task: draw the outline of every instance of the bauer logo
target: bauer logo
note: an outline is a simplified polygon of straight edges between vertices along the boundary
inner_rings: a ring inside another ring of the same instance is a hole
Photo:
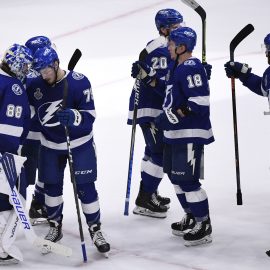
[[[30,229],[30,225],[25,214],[24,209],[19,198],[18,197],[16,191],[12,190],[11,196],[11,200],[12,198],[14,208],[17,213],[17,215],[21,221],[24,226],[23,230],[24,229]]]
[[[74,72],[73,71],[72,76],[75,80],[80,80],[84,78],[84,75],[80,73]]]
[[[13,86],[12,84],[12,91],[17,95],[22,95],[23,92],[21,88],[18,84],[14,84]]]
[[[175,175],[182,176],[186,175],[185,174],[185,172],[176,171],[172,170],[171,173]]]

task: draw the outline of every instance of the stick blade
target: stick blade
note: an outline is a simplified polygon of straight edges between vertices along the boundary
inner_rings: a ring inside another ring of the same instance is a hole
[[[82,55],[82,52],[78,49],[76,49],[73,54],[68,64],[68,70],[73,70],[78,62]]]
[[[254,31],[254,26],[252,24],[248,24],[233,38],[230,44],[230,49],[231,61],[233,61],[233,54],[235,49],[241,41],[247,37],[248,35]]]
[[[200,16],[203,22],[204,21],[206,20],[206,14],[205,10],[201,7],[201,5],[194,0],[181,0],[182,2],[188,6],[196,11]]]

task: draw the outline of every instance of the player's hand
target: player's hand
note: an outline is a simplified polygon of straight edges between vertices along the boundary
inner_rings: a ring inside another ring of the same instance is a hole
[[[203,63],[203,65],[207,75],[207,79],[210,80],[211,79],[212,65],[211,65],[207,63]]]
[[[154,80],[156,75],[156,71],[151,67],[145,63],[141,61],[137,61],[132,64],[131,76],[134,78],[137,78],[139,74],[140,76],[140,78],[144,84],[148,85]]]
[[[65,126],[79,126],[82,120],[82,116],[78,110],[72,109],[66,109],[62,110],[59,110],[56,114],[60,123]]]
[[[234,77],[235,78],[245,79],[247,76],[248,75],[250,74],[251,70],[247,64],[245,64],[238,62],[233,62],[229,61],[224,64],[226,74],[228,78]]]

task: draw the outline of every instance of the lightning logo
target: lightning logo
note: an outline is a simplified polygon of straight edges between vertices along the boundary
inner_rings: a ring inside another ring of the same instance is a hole
[[[155,123],[151,123],[150,131],[152,136],[155,143],[156,144],[157,143],[156,140],[157,129],[154,124]]]
[[[59,108],[62,101],[63,100],[59,100],[57,101],[45,103],[38,109],[38,114],[40,123],[44,126],[51,127],[56,126],[60,124],[58,120],[53,122],[54,123],[48,123],[50,120],[54,118],[55,114],[55,113]]]
[[[194,158],[194,155],[193,144],[191,143],[187,145],[188,149],[187,150],[187,162],[191,162],[190,163],[193,168],[193,176],[194,174],[195,166],[196,158]]]

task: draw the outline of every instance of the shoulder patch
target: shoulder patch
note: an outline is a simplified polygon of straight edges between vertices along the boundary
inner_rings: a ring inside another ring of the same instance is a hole
[[[192,66],[196,65],[196,62],[193,60],[191,59],[189,59],[185,61],[184,64],[184,65],[188,65]]]
[[[84,78],[84,75],[80,73],[74,72],[72,72],[72,77],[76,80],[80,80]]]
[[[17,84],[13,84],[12,87],[12,91],[17,95],[22,95],[23,91],[21,87],[19,87],[21,86]]]

